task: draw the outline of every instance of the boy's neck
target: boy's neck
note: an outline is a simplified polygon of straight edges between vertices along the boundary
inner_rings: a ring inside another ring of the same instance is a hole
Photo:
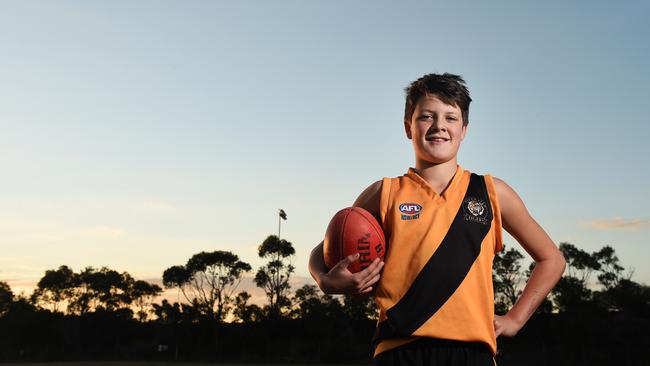
[[[416,172],[432,186],[438,194],[441,194],[449,184],[455,175],[457,168],[457,162],[455,158],[446,162],[437,164],[417,159],[415,168]]]

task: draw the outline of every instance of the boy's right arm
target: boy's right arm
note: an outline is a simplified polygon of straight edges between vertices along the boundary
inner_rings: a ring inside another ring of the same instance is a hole
[[[374,289],[373,285],[379,281],[381,269],[383,268],[383,261],[377,259],[365,269],[356,273],[352,273],[346,268],[352,263],[358,259],[358,254],[350,255],[343,259],[330,270],[325,266],[323,254],[323,243],[322,241],[311,251],[309,262],[309,269],[310,273],[323,292],[330,294],[366,294],[371,293]],[[371,185],[362,192],[352,205],[355,207],[360,207],[366,209],[380,222],[380,198],[382,181],[380,180]]]

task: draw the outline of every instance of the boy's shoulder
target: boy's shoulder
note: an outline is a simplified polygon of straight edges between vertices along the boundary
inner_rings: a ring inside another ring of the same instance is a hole
[[[495,191],[500,208],[500,212],[503,226],[506,230],[512,234],[513,229],[515,233],[523,227],[523,230],[529,230],[534,221],[530,215],[526,206],[519,194],[507,183],[502,179],[492,176]]]
[[[380,208],[381,192],[383,179],[380,179],[371,184],[365,189],[361,193],[357,198],[353,204],[354,207],[360,207],[366,210],[371,213],[374,217],[380,221]]]
[[[499,202],[510,201],[514,200],[519,198],[517,194],[512,187],[511,187],[503,180],[497,177],[490,175],[494,183],[494,186]]]

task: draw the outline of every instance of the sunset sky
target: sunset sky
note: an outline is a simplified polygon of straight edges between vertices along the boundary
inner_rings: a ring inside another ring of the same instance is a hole
[[[650,285],[649,149],[650,7],[647,2],[484,2],[295,1],[41,1],[2,2],[0,29],[0,280],[28,293],[45,271],[66,264],[77,272],[87,266],[106,266],[158,284],[166,267],[182,264],[199,251],[231,250],[256,269],[263,263],[256,255],[257,246],[270,234],[277,234],[279,207],[287,212],[281,235],[295,245],[296,285],[312,282],[307,270],[308,252],[321,240],[330,217],[377,179],[402,175],[414,162],[412,148],[403,131],[404,86],[427,72],[449,72],[463,75],[471,91],[470,124],[457,161],[467,170],[502,178],[519,193],[531,213],[556,243],[568,242],[590,252],[611,244],[626,269],[634,268],[633,280]],[[506,245],[521,248],[510,236],[504,235]]]

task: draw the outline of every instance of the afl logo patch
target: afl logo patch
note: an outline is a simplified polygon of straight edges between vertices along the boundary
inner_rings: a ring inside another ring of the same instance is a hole
[[[402,213],[401,218],[403,220],[409,220],[418,219],[420,214],[421,209],[422,211],[422,206],[418,204],[414,203],[402,203],[399,207],[400,212]]]
[[[463,207],[463,216],[465,221],[470,221],[475,222],[486,225],[488,224],[487,216],[487,212],[486,202],[480,199],[472,197],[469,197],[464,200],[462,207]]]

